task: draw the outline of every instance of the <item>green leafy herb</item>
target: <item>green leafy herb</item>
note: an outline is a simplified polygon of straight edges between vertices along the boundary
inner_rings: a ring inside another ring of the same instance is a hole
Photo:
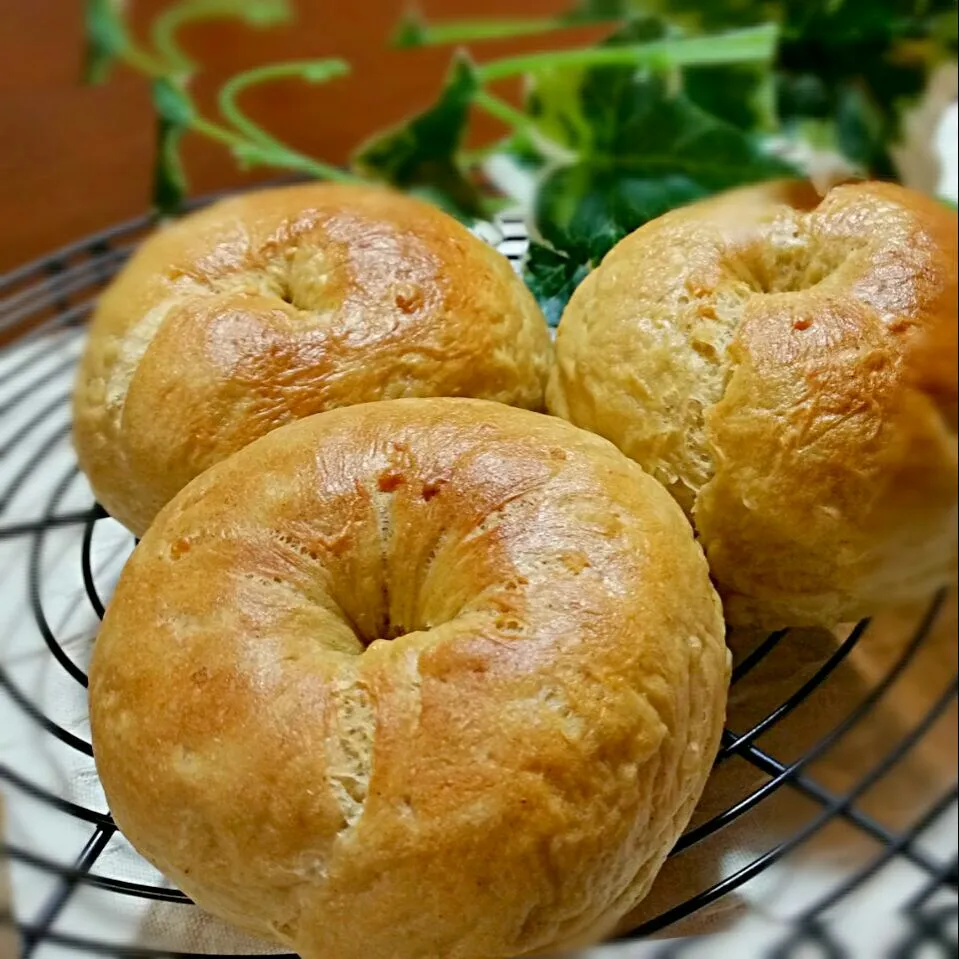
[[[722,119],[721,111],[707,112],[688,93],[690,70],[754,69],[761,80],[776,47],[774,30],[750,42],[748,63],[696,65],[687,55],[663,60],[659,70],[639,72],[633,66],[606,63],[577,70],[549,69],[535,73],[532,80],[526,108],[541,136],[566,152],[539,183],[533,213],[538,233],[549,246],[529,258],[526,277],[544,309],[555,313],[578,282],[624,235],[673,208],[722,189],[757,180],[792,174],[794,170],[767,152],[753,122],[742,119],[746,130]],[[614,32],[601,46],[605,48],[679,50],[688,44],[661,18],[636,18]],[[757,85],[751,78],[737,90]],[[722,52],[714,49],[708,55],[719,60]]]
[[[127,47],[129,42],[125,23],[122,14],[120,0],[85,0],[85,26],[87,45],[84,69],[84,81],[91,84],[98,84],[105,81],[116,61]]]
[[[421,15],[414,9],[404,14],[397,26],[392,38],[392,46],[401,49],[418,47],[428,45],[427,25]]]
[[[155,48],[165,63],[177,73],[191,73],[195,66],[179,45],[177,34],[184,25],[193,22],[219,18],[237,18],[254,27],[263,28],[288,21],[293,15],[287,0],[183,0],[170,5],[156,18],[151,31]]]
[[[720,190],[772,177],[802,173],[771,154],[770,143],[786,141],[792,156],[831,150],[869,176],[895,177],[893,155],[904,110],[923,90],[933,68],[957,52],[956,0],[575,0],[565,15],[432,22],[415,13],[405,16],[392,42],[403,48],[553,33],[577,24],[609,23],[608,37],[592,47],[538,51],[475,65],[466,54],[457,54],[436,103],[404,123],[372,138],[354,156],[355,175],[295,150],[248,117],[239,107],[243,93],[252,86],[290,77],[320,83],[346,73],[347,65],[337,59],[261,65],[232,77],[219,92],[220,123],[199,114],[188,92],[195,66],[177,43],[180,28],[197,19],[234,15],[257,27],[280,21],[290,14],[286,0],[180,0],[154,19],[150,48],[141,48],[126,25],[120,0],[86,0],[87,77],[98,82],[118,60],[151,78],[159,130],[155,184],[156,201],[164,210],[176,207],[187,185],[178,147],[186,129],[224,144],[243,165],[267,164],[327,179],[372,179],[423,195],[466,221],[487,216],[497,207],[482,187],[485,174],[519,173],[521,180],[513,194],[527,202],[536,234],[525,263],[525,277],[553,324],[576,286],[622,236],[673,208]],[[463,144],[473,110],[496,116],[507,131],[500,143],[467,152]],[[525,99],[519,107],[490,89],[497,81],[519,76],[525,78]]]
[[[684,88],[688,98],[722,120],[738,121],[750,130],[768,125],[768,65],[776,50],[776,30],[771,27],[725,34],[714,38],[708,47],[696,38],[683,38],[661,18],[645,17],[629,21],[600,44],[597,52],[608,51],[610,57],[578,69],[555,65],[533,73],[526,108],[544,137],[581,152],[597,147],[591,142],[596,136],[603,137],[623,119],[622,107],[619,103],[620,120],[610,120],[610,113],[622,90],[638,83],[636,67],[648,66],[661,76],[669,76],[672,86]],[[767,114],[760,125],[759,114]],[[611,58],[623,57],[619,64]]]
[[[644,16],[647,12],[647,5],[633,0],[579,0],[563,18],[565,22],[573,24],[602,22],[609,20],[618,20],[634,16]]]
[[[552,327],[557,326],[563,311],[572,293],[589,272],[589,266],[536,241],[531,241],[524,264],[524,278],[541,307],[548,323]]]
[[[531,74],[525,107],[540,134],[548,141],[579,154],[592,152],[597,146],[595,142],[598,129],[609,126],[592,113],[597,108],[604,112],[609,104],[607,96],[623,85],[631,82],[638,65],[635,61],[619,64],[584,65],[575,68],[566,66],[548,66]],[[656,18],[640,18],[615,31],[600,44],[600,48],[645,48],[664,39],[668,34],[667,24]]]
[[[617,66],[666,70],[692,65],[710,65],[761,61],[767,59],[775,47],[777,32],[773,25],[762,25],[709,37],[684,37],[667,34],[658,40],[630,42],[631,34],[626,35],[627,42],[601,44],[596,47],[525,54],[484,64],[478,68],[478,77],[484,83],[524,74],[535,74],[544,69]]]
[[[265,65],[237,74],[225,83],[218,96],[220,111],[239,135],[230,143],[234,154],[244,167],[260,164],[290,169],[320,178],[342,181],[357,179],[345,171],[302,154],[283,143],[252,120],[240,109],[237,100],[242,93],[252,87],[282,79],[297,78],[313,84],[323,83],[349,73],[349,65],[343,60],[333,58],[324,60],[296,61]]]
[[[361,147],[354,158],[354,167],[363,174],[424,196],[466,221],[482,217],[488,213],[481,192],[461,168],[459,156],[472,102],[480,87],[476,68],[466,56],[456,57],[439,98],[434,105],[395,129],[378,136]]]
[[[763,132],[772,132],[777,124],[774,77],[769,67],[769,62],[754,64],[735,64],[719,66],[689,67],[683,73],[683,88],[687,96],[703,110],[743,130]]]
[[[572,165],[555,170],[541,183],[534,211],[537,228],[548,244],[568,257],[564,265],[568,277],[579,278],[596,265],[617,241],[643,224],[675,208],[712,193],[741,184],[795,173],[787,164],[767,154],[756,141],[738,129],[706,114],[681,94],[668,97],[659,78],[639,81],[620,94],[619,108],[629,120],[610,129],[602,151],[589,154]],[[553,309],[561,292],[568,295],[572,289],[547,287],[548,297],[541,305]]]
[[[228,80],[219,92],[219,109],[231,125],[225,126],[199,114],[188,90],[195,66],[178,44],[179,29],[192,21],[221,17],[235,17],[259,28],[288,20],[292,12],[286,0],[183,0],[166,8],[155,20],[150,31],[153,49],[142,49],[127,31],[118,0],[89,0],[87,9],[88,45],[100,57],[94,75],[99,75],[108,64],[103,56],[119,59],[150,77],[158,131],[154,167],[154,204],[161,213],[176,212],[189,185],[179,152],[184,133],[189,129],[227,146],[242,166],[270,165],[329,179],[356,180],[350,173],[302,154],[267,132],[242,112],[236,99],[246,90],[260,84],[292,77],[319,84],[348,72],[348,63],[334,59],[285,62],[258,67],[239,73]]]
[[[955,0],[842,0],[804,4],[791,0],[783,4],[783,42],[777,62],[778,110],[786,129],[800,130],[807,119],[829,126],[837,149],[869,176],[895,177],[891,148],[899,138],[901,117],[905,109],[922,93],[931,68],[943,57],[955,57],[955,34],[942,30],[944,16],[956,23]]]
[[[165,78],[159,78],[152,84],[152,95],[158,121],[158,140],[155,161],[153,198],[156,209],[162,213],[172,213],[178,209],[187,191],[188,185],[180,154],[180,142],[184,133],[196,118],[194,107],[185,92],[173,82]]]
[[[449,21],[445,22],[428,22],[416,10],[405,13],[392,37],[392,46],[399,48],[411,48],[509,38],[541,33],[552,29],[560,23],[554,18],[511,18]]]

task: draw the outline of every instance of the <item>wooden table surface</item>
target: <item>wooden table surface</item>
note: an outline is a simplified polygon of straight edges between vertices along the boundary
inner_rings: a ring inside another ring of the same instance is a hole
[[[5,0],[0,6],[0,201],[4,227],[0,232],[0,272],[86,234],[144,212],[149,205],[154,126],[146,81],[126,69],[118,71],[104,87],[84,87],[80,81],[83,47],[81,4],[75,0]],[[433,100],[452,53],[448,48],[389,50],[388,39],[407,3],[403,0],[356,0],[350,3],[314,0],[291,0],[298,10],[296,23],[256,31],[236,22],[216,21],[191,26],[183,31],[184,46],[205,67],[195,86],[203,110],[212,112],[211,95],[228,75],[254,65],[275,60],[340,56],[352,62],[352,76],[318,87],[293,81],[254,90],[243,102],[248,111],[298,148],[329,161],[342,162],[366,136]],[[277,174],[266,169],[244,176],[222,148],[193,135],[185,143],[193,192],[202,192]],[[419,5],[432,17],[551,14],[570,6],[563,0],[425,0]],[[542,38],[484,44],[475,51],[482,59],[542,46]],[[130,0],[141,29],[165,3],[160,0]],[[591,34],[577,29],[549,43],[577,42]],[[495,133],[495,123],[480,121],[479,137]]]

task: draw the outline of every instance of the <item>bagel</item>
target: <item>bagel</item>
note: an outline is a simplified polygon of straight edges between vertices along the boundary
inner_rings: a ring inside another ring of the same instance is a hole
[[[693,522],[724,602],[727,622],[745,626],[831,625],[869,615],[882,606],[910,601],[950,581],[956,570],[957,474],[957,215],[934,200],[892,184],[864,183],[834,187],[819,204],[798,184],[764,185],[670,212],[622,240],[576,290],[560,320],[547,396],[548,410],[609,439],[669,489]]]
[[[541,410],[550,349],[549,332],[537,305],[506,259],[438,208],[382,188],[312,183],[255,192],[224,200],[161,229],[144,243],[99,300],[83,357],[74,394],[74,442],[79,462],[102,506],[136,534],[142,534],[162,505],[201,471],[282,423],[339,406],[405,396],[473,396]]]
[[[129,559],[103,622],[90,670],[91,721],[96,764],[116,822],[135,847],[203,908],[311,959],[503,959],[602,936],[643,897],[701,795],[721,734],[729,669],[720,604],[688,522],[668,494],[610,443],[554,418],[476,399],[403,399],[342,408],[281,427],[197,477],[166,506]]]

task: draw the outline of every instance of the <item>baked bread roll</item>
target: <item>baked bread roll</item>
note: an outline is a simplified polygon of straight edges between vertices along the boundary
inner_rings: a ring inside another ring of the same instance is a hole
[[[101,505],[136,534],[142,533],[165,502],[202,470],[281,424],[335,407],[404,396],[473,396],[529,408],[541,408],[550,350],[548,329],[537,305],[506,259],[443,212],[420,201],[380,188],[310,183],[229,198],[166,227],[147,240],[100,299],[74,391],[74,438],[79,461]]]
[[[502,959],[599,936],[644,895],[699,798],[719,743],[729,673],[720,606],[691,528],[666,492],[607,442],[554,418],[475,399],[409,399],[354,406],[304,419],[273,432],[194,479],[161,513],[128,562],[104,620],[90,671],[91,720],[97,767],[116,821],[136,848],[202,906],[218,916],[313,959]]]
[[[727,622],[750,626],[828,625],[869,615],[882,606],[911,600],[950,580],[956,564],[957,446],[957,215],[932,199],[893,185],[869,183],[836,187],[817,205],[801,185],[774,183],[673,211],[622,240],[575,292],[561,320],[547,398],[549,410],[609,439],[668,488],[691,517],[724,600]]]

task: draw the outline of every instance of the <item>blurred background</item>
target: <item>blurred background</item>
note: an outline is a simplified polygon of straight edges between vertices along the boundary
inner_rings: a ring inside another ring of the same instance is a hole
[[[105,85],[89,86],[81,82],[84,42],[82,5],[74,0],[4,0],[0,21],[0,183],[0,205],[6,224],[0,235],[0,272],[71,240],[145,211],[149,206],[155,127],[147,80],[129,70],[119,68]],[[181,32],[182,44],[204,68],[192,87],[202,108],[211,108],[213,91],[230,75],[254,64],[279,60],[339,56],[353,63],[352,75],[312,87],[297,79],[262,86],[244,97],[244,107],[275,134],[308,154],[341,164],[363,138],[433,101],[449,65],[450,47],[392,50],[388,42],[408,4],[402,0],[357,0],[350,2],[310,0],[297,4],[297,21],[258,31],[226,18],[191,24]],[[194,194],[277,176],[275,171],[261,168],[244,175],[223,147],[197,136],[188,136],[183,147]],[[569,8],[560,0],[432,0],[425,9],[431,18],[551,15]],[[483,43],[484,59],[549,46],[590,42],[603,32],[593,27],[568,29],[555,34]],[[142,30],[168,4],[162,0],[139,0],[128,8],[135,25]],[[498,133],[496,120],[478,115],[474,135],[481,140]]]

